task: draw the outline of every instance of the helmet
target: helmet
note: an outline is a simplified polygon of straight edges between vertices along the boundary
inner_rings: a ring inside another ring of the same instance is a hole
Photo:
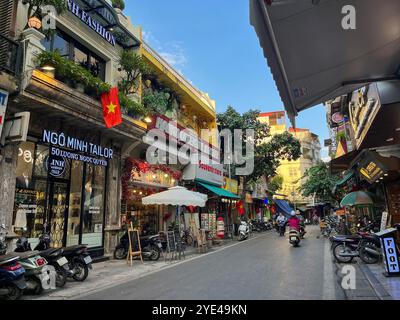
[[[291,211],[291,215],[292,217],[296,216],[296,212],[295,211]]]
[[[18,239],[16,243],[17,247],[16,252],[22,252],[31,251],[31,247],[29,243],[27,238],[23,237],[19,239]]]

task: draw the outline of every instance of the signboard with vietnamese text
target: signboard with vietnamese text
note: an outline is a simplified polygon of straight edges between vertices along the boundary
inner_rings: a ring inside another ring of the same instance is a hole
[[[378,160],[373,158],[372,156],[368,156],[362,163],[360,166],[359,171],[361,178],[366,179],[369,183],[373,183],[380,178],[385,174],[385,168]]]
[[[226,177],[224,177],[224,180],[223,189],[227,190],[235,194],[238,194],[238,181],[234,179],[230,179]]]
[[[8,100],[8,92],[0,89],[0,137],[1,137],[4,124],[5,120],[6,111]]]
[[[184,180],[199,180],[220,186],[224,185],[223,184],[223,164],[206,164],[201,163],[197,164],[188,164],[184,170],[183,177]]]

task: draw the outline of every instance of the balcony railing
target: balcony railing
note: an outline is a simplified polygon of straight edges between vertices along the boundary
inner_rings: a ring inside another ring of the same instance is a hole
[[[177,78],[179,82],[180,82],[192,91],[196,97],[202,101],[214,111],[216,111],[214,109],[207,100],[204,96],[201,91],[196,88],[188,81],[181,75],[163,58],[145,42],[142,42],[142,46],[159,62],[164,66],[165,66],[167,70]]]
[[[1,34],[0,35],[0,69],[15,76],[19,73],[20,67],[20,47],[18,42],[16,42]]]

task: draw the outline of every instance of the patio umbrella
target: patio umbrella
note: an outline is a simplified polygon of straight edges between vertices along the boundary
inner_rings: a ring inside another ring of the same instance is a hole
[[[206,194],[191,191],[183,187],[178,186],[172,187],[165,191],[142,198],[142,203],[145,205],[165,205],[188,206],[194,206],[205,207],[208,198]]]
[[[369,194],[363,191],[356,191],[348,194],[343,198],[340,204],[341,207],[347,206],[362,205],[371,205],[374,203]]]

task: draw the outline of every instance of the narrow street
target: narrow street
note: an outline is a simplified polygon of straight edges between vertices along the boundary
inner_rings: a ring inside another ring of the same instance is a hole
[[[166,300],[183,299],[187,300],[238,299],[244,300],[255,299],[321,299],[327,297],[341,299],[340,290],[327,289],[326,284],[333,288],[334,276],[324,264],[325,260],[326,240],[316,238],[320,231],[315,227],[308,227],[308,233],[299,248],[294,248],[289,245],[287,238],[280,238],[274,230],[260,236],[204,256],[152,274],[135,280],[84,296],[80,296],[79,299],[152,300]]]

